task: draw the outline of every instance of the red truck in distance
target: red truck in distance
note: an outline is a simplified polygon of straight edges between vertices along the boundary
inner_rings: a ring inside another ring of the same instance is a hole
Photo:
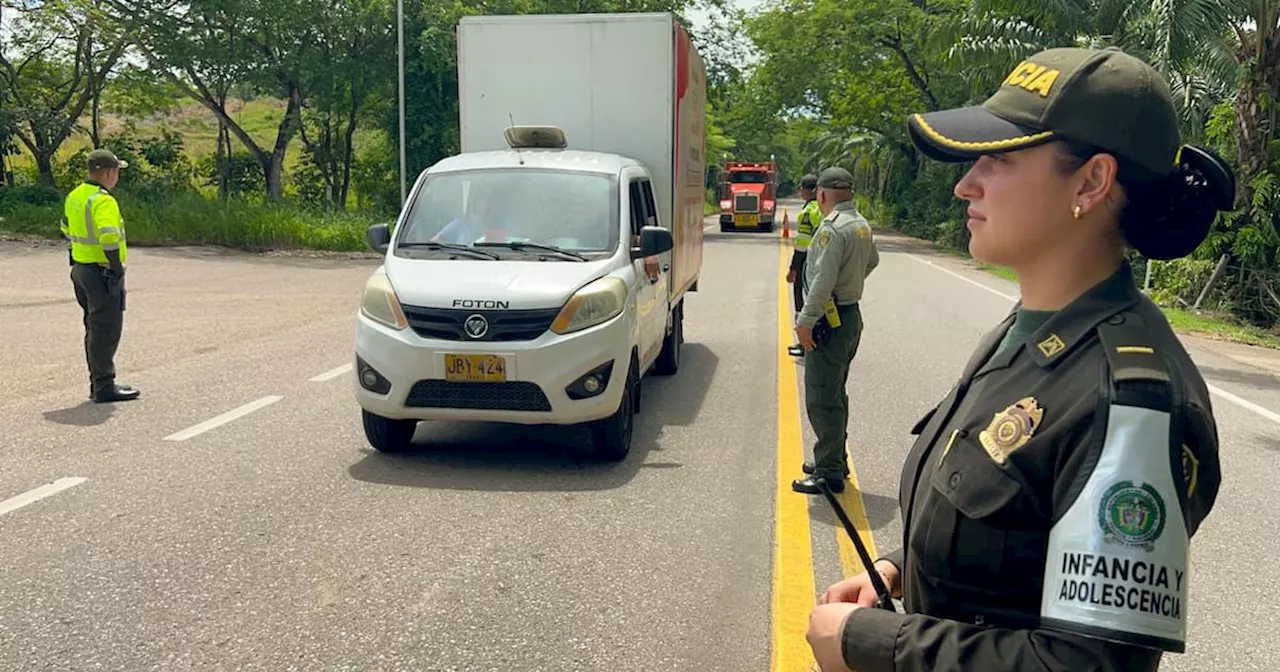
[[[720,228],[722,232],[749,229],[767,232],[774,231],[778,180],[777,164],[771,160],[767,162],[746,162],[726,161],[721,176],[720,203]]]

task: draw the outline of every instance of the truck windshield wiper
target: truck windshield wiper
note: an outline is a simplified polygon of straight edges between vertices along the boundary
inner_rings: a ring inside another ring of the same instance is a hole
[[[483,242],[475,244],[478,246],[491,246],[504,247],[518,251],[535,250],[549,252],[559,254],[583,261],[590,261],[587,257],[579,253],[554,246],[541,244],[516,241],[511,242]]]
[[[474,254],[484,258],[493,259],[498,260],[499,256],[485,250],[478,249],[470,246],[430,241],[425,241],[421,242],[402,242],[397,245],[398,248],[424,248],[436,250],[448,250]]]

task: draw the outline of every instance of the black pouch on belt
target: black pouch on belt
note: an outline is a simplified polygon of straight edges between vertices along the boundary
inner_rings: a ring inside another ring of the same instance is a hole
[[[815,324],[812,330],[812,337],[816,345],[821,345],[830,340],[833,334],[833,329],[825,316],[821,316]]]

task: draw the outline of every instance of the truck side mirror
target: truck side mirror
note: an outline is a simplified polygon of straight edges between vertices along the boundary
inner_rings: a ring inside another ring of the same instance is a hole
[[[391,238],[390,229],[388,224],[384,223],[371,226],[367,229],[365,236],[365,242],[372,250],[381,254],[385,254],[389,246]]]
[[[647,226],[640,229],[640,245],[632,249],[630,258],[635,259],[657,255],[670,250],[674,247],[672,235],[667,229],[656,226]]]

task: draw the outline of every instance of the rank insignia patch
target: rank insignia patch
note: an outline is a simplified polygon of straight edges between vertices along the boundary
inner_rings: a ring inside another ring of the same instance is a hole
[[[1020,448],[1029,440],[1041,423],[1043,411],[1033,397],[1025,397],[993,416],[991,423],[979,435],[979,440],[992,459],[1000,464],[1004,464],[1011,453]]]
[[[1052,334],[1037,344],[1038,348],[1045,357],[1052,357],[1060,352],[1066,347],[1065,344],[1057,334]]]

